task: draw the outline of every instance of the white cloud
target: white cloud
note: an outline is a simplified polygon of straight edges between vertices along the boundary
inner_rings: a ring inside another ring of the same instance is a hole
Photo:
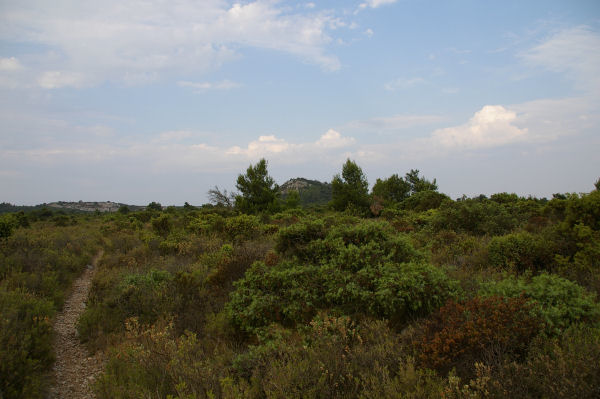
[[[529,130],[529,134],[533,140],[542,141],[554,140],[562,136],[567,136],[576,135],[598,126],[600,122],[600,114],[598,114],[598,104],[586,97],[572,97],[574,98],[552,99],[541,99],[509,106],[519,115],[514,125],[527,127]]]
[[[340,61],[330,51],[330,45],[335,42],[329,35],[332,30],[344,26],[344,22],[330,12],[306,10],[293,11],[276,1],[258,0],[230,5],[222,0],[182,0],[175,3],[158,1],[124,2],[118,0],[67,2],[49,2],[42,0],[34,0],[29,2],[7,2],[0,14],[0,36],[4,40],[30,43],[40,49],[37,54],[30,54],[25,65],[38,73],[40,86],[47,88],[80,87],[112,81],[128,84],[143,84],[157,79],[166,74],[174,72],[189,74],[207,72],[241,56],[245,47],[268,49],[290,54],[307,63],[316,65],[327,71],[340,69]],[[15,68],[18,61],[13,57],[1,60],[0,69]]]
[[[399,78],[389,82],[384,85],[384,88],[389,91],[393,91],[407,89],[423,84],[428,82],[426,80],[420,77],[416,77],[412,78]]]
[[[372,37],[374,33],[372,29],[369,28],[364,31],[364,33],[368,38]]]
[[[442,118],[436,115],[395,115],[388,117],[377,117],[369,119],[349,122],[345,127],[349,129],[355,129],[367,131],[392,131],[410,128],[417,126],[426,125],[440,122]]]
[[[398,0],[367,0],[366,2],[362,3],[361,3],[359,7],[363,9],[368,7],[373,8],[377,8],[381,6],[395,3]]]
[[[43,73],[38,79],[39,86],[45,89],[53,89],[65,87],[81,88],[86,86],[87,83],[85,75],[82,73],[75,72],[57,71],[49,71]]]
[[[355,139],[351,137],[344,137],[337,131],[330,129],[314,142],[291,143],[274,135],[260,136],[258,140],[252,141],[244,148],[237,146],[232,147],[226,150],[224,154],[231,155],[243,155],[249,158],[255,159],[263,157],[278,157],[286,162],[304,162],[314,157],[318,153],[321,157],[325,154],[331,154],[355,144]]]
[[[22,67],[22,66],[18,60],[14,57],[11,57],[7,58],[0,58],[0,72],[10,72],[17,71],[23,68]]]
[[[597,97],[600,92],[600,50],[600,34],[585,26],[581,26],[563,30],[555,34],[539,45],[527,51],[520,54],[522,59],[531,66],[544,68],[551,71],[564,73],[572,79],[580,89],[590,92],[594,91]]]
[[[238,146],[232,147],[226,151],[226,154],[233,155],[245,155],[251,158],[265,157],[271,154],[278,154],[289,150],[292,146],[283,139],[279,139],[273,135],[261,136],[255,141],[250,142],[246,148],[242,148]]]
[[[228,90],[241,87],[242,85],[238,83],[228,80],[224,80],[219,82],[200,82],[180,81],[176,84],[181,87],[187,87],[195,89],[198,91],[215,90]]]
[[[354,144],[355,139],[351,137],[344,137],[338,132],[330,128],[326,133],[322,135],[316,143],[317,147],[328,148],[336,148],[345,147]]]
[[[470,149],[494,147],[512,143],[525,141],[530,139],[527,128],[519,128],[513,124],[517,119],[517,113],[507,109],[499,105],[486,105],[479,111],[466,123],[462,125],[435,130],[432,134],[431,139],[433,143],[448,148]]]

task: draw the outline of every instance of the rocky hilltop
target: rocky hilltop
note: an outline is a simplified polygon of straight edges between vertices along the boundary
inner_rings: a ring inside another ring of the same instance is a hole
[[[74,202],[59,201],[46,204],[49,207],[54,208],[76,210],[76,211],[93,212],[97,210],[101,212],[116,212],[122,206],[126,206],[130,208],[134,208],[133,206],[109,201],[99,202],[98,201],[88,202],[82,201]]]
[[[323,205],[329,202],[332,197],[332,191],[330,183],[316,181],[303,178],[294,178],[287,181],[280,186],[281,197],[285,199],[290,192],[297,191],[300,197],[300,201],[303,206],[318,205]]]

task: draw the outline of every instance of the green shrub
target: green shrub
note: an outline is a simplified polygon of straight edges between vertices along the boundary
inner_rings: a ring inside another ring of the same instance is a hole
[[[247,239],[255,238],[262,233],[262,224],[259,217],[252,215],[243,214],[238,216],[227,218],[225,220],[224,230],[228,238],[232,241],[249,240]]]
[[[153,231],[160,236],[165,237],[168,235],[172,228],[172,223],[169,215],[163,214],[157,217],[151,219],[151,223]]]
[[[108,270],[99,272],[94,280],[86,309],[78,321],[78,331],[83,341],[90,341],[90,347],[96,347],[101,344],[99,340],[124,328],[124,321],[130,317],[137,317],[142,323],[149,324],[153,323],[161,317],[169,313],[174,305],[172,290],[173,290],[173,275],[167,271],[152,269],[145,273],[123,274]]]
[[[215,233],[223,233],[225,226],[225,218],[219,214],[213,213],[206,213],[208,214],[203,214],[198,217],[192,219],[188,224],[187,228],[192,231],[198,233],[204,234]]]
[[[284,261],[270,267],[262,262],[257,262],[247,271],[245,277],[234,283],[235,289],[227,306],[228,315],[235,326],[244,332],[254,333],[275,321],[289,327],[310,320],[318,309],[335,308],[346,314],[362,313],[391,319],[395,324],[400,325],[413,318],[425,315],[441,306],[449,298],[456,298],[459,293],[458,284],[447,277],[441,270],[426,264],[410,263],[367,266],[359,270],[343,269],[334,264],[320,266],[310,265],[299,265],[290,261]]]
[[[2,215],[0,218],[0,240],[6,239],[11,236],[14,230],[17,226],[17,220],[11,215]]]
[[[283,262],[271,268],[267,266],[262,262],[255,262],[242,279],[234,283],[235,289],[226,308],[230,319],[235,326],[244,332],[251,333],[257,332],[258,328],[266,326],[274,322],[279,322],[285,325],[294,325],[299,322],[310,320],[319,306],[323,296],[321,278],[318,267],[314,266],[299,267],[289,262]]]
[[[440,207],[445,201],[450,201],[450,199],[447,195],[431,190],[426,190],[424,191],[416,192],[409,197],[402,201],[400,206],[405,209],[409,209],[414,211],[421,212],[426,211],[432,209],[436,209]]]
[[[294,256],[302,260],[306,260],[314,258],[309,248],[309,244],[313,241],[323,239],[326,235],[327,230],[323,221],[318,219],[314,220],[308,219],[291,225],[288,227],[280,229],[276,237],[276,248],[278,252],[291,256]]]
[[[51,302],[22,291],[7,291],[4,287],[0,287],[0,396],[8,398],[40,398],[44,397],[46,381],[46,374],[54,360],[52,345],[53,330],[51,321],[54,314],[54,308]]]
[[[434,224],[437,230],[452,230],[456,232],[464,232],[479,235],[495,235],[506,234],[510,232],[520,224],[519,215],[508,205],[503,205],[489,200],[469,199],[453,202],[449,202],[441,208]]]
[[[503,270],[512,270],[522,272],[529,270],[536,272],[550,269],[553,262],[553,251],[551,243],[544,241],[541,236],[532,234],[527,232],[520,232],[491,238],[488,247],[489,265]]]
[[[398,265],[390,264],[384,266],[380,277],[376,279],[375,290],[375,306],[371,305],[374,314],[385,317],[396,323],[404,323],[414,318],[426,315],[434,311],[444,304],[449,299],[457,299],[460,295],[460,288],[457,281],[451,280],[441,269],[425,263],[403,263]]]
[[[496,282],[482,283],[482,295],[499,295],[507,297],[516,297],[523,295],[530,300],[536,312],[546,324],[548,333],[554,335],[559,334],[573,323],[582,322],[598,323],[600,319],[600,305],[595,302],[593,295],[587,292],[580,286],[573,282],[552,274],[542,274],[532,278],[529,282],[525,277],[515,278],[509,278]]]

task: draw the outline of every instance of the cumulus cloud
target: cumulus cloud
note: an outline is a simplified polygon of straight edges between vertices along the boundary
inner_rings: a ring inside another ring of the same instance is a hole
[[[466,123],[462,125],[440,129],[434,131],[431,138],[433,142],[447,148],[460,148],[469,149],[493,147],[523,141],[529,139],[527,128],[519,128],[513,124],[517,118],[517,114],[513,111],[507,109],[499,105],[486,105],[479,111]]]
[[[317,147],[328,148],[336,148],[345,147],[355,143],[355,139],[351,137],[344,137],[338,132],[330,128],[326,133],[322,135],[316,143]]]
[[[245,47],[268,49],[291,54],[304,62],[316,65],[331,72],[340,68],[340,61],[330,52],[329,45],[335,41],[329,36],[332,29],[346,25],[328,12],[300,10],[293,11],[277,2],[258,0],[230,5],[220,0],[183,0],[176,3],[154,1],[142,2],[127,2],[108,0],[104,2],[86,1],[63,3],[36,0],[29,2],[11,2],[4,4],[0,19],[0,34],[5,41],[28,42],[41,49],[37,54],[30,54],[26,67],[37,71],[40,78],[36,80],[43,88],[78,87],[98,84],[106,80],[134,84],[142,84],[159,78],[164,74],[174,71],[188,73],[206,72],[241,56]],[[20,63],[13,57],[0,60],[0,71],[17,67]]]
[[[235,155],[245,155],[252,158],[267,156],[271,154],[278,154],[289,150],[292,146],[283,139],[280,139],[272,135],[266,136],[259,136],[258,140],[253,141],[248,144],[247,148],[242,148],[238,146],[232,147],[226,151],[226,154]]]

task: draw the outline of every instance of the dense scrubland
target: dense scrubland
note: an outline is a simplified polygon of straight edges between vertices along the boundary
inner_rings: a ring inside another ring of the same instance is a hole
[[[91,352],[104,351],[109,360],[94,389],[99,398],[584,398],[598,398],[600,393],[600,187],[588,193],[555,194],[552,199],[525,198],[505,193],[453,200],[438,192],[436,182],[421,177],[418,171],[377,180],[371,192],[359,166],[349,160],[331,182],[332,198],[327,205],[302,208],[297,194],[279,198],[277,186],[268,174],[266,161],[260,161],[238,177],[237,196],[211,189],[212,205],[161,208],[156,202],[143,211],[130,212],[126,207],[107,215],[62,215],[43,210],[1,216],[0,285],[0,391],[4,397],[43,397],[49,384],[48,373],[53,360],[51,323],[73,281],[100,247],[105,250],[94,279],[86,310],[78,323],[80,337]]]

